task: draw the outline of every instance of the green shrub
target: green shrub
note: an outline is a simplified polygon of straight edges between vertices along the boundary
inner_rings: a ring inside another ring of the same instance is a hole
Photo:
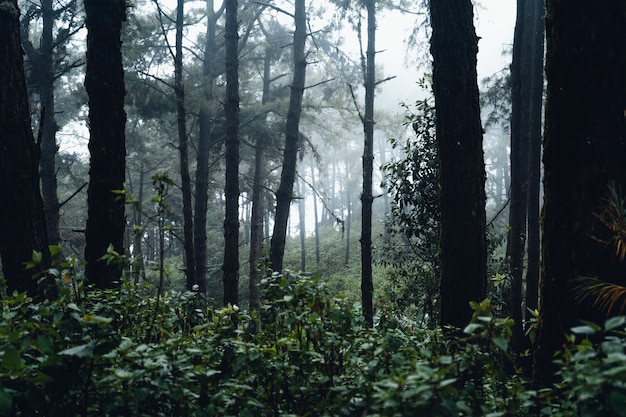
[[[573,329],[576,334],[591,335],[599,341],[595,346],[591,340],[570,338],[568,347],[560,357],[560,382],[556,387],[534,392],[529,383],[515,373],[509,352],[511,319],[493,317],[494,306],[487,300],[472,305],[476,317],[463,331],[456,329],[425,330],[405,325],[391,311],[381,314],[374,329],[364,326],[358,306],[333,295],[328,285],[317,276],[275,274],[263,280],[263,303],[261,311],[247,314],[234,305],[218,310],[201,310],[193,293],[166,294],[158,305],[143,289],[127,284],[116,290],[98,291],[89,289],[80,295],[63,287],[59,300],[36,303],[21,293],[1,299],[0,342],[0,415],[25,416],[359,416],[624,416],[626,370],[624,318],[612,319],[601,328],[592,324]]]

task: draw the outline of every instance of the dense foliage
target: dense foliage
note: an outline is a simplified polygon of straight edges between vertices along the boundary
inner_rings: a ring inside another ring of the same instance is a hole
[[[603,342],[596,346],[586,339],[579,341],[572,335],[565,354],[560,356],[561,382],[553,389],[534,392],[524,380],[512,373],[508,344],[511,320],[494,318],[489,300],[474,305],[474,320],[462,331],[450,329],[423,330],[411,327],[385,314],[378,317],[375,329],[365,327],[357,307],[331,295],[328,286],[317,277],[275,274],[263,281],[264,304],[260,314],[248,315],[233,305],[220,310],[200,310],[192,293],[169,293],[160,301],[145,296],[145,290],[128,284],[116,290],[73,292],[68,284],[57,301],[35,302],[23,294],[16,294],[1,301],[0,340],[0,415],[27,416],[107,415],[146,416],[266,416],[289,415],[312,416],[392,416],[425,415],[433,416],[624,415],[624,346],[624,318],[611,319],[603,329],[592,325],[573,329],[578,334],[609,332]],[[68,267],[52,271],[72,282]]]

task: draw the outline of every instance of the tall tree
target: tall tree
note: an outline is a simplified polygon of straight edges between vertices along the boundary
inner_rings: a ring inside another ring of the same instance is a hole
[[[529,237],[528,242],[526,307],[534,309],[537,305],[537,290],[539,263],[539,200],[540,178],[541,126],[543,91],[543,67],[544,37],[543,20],[544,6],[543,0],[518,0],[517,20],[515,29],[511,73],[511,170],[510,205],[509,221],[510,225],[507,248],[512,282],[511,287],[510,314],[514,321],[513,332],[513,346],[519,352],[529,348],[528,338],[524,337],[523,322],[524,305],[523,300],[523,281],[524,257],[527,233]]]
[[[306,224],[305,201],[304,188],[302,185],[303,180],[301,179],[296,182],[297,187],[298,201],[299,228],[300,240],[300,271],[306,271]]]
[[[528,266],[526,276],[525,307],[535,310],[538,306],[538,287],[540,271],[540,201],[542,124],[544,76],[543,68],[544,64],[544,47],[545,29],[544,25],[545,5],[545,0],[527,0],[531,24],[531,42],[530,62],[531,74],[529,78],[529,125],[528,200],[528,214],[527,247]]]
[[[114,191],[123,189],[125,176],[125,132],[126,114],[124,110],[125,89],[121,50],[121,36],[122,24],[126,19],[126,0],[85,0],[87,36],[87,65],[85,79],[85,85],[89,98],[89,121],[90,137],[89,141],[90,161],[88,197],[88,217],[86,227],[86,245],[85,250],[86,276],[96,287],[105,288],[117,285],[121,276],[121,265],[116,262],[108,262],[100,260],[106,253],[110,244],[117,253],[122,254],[125,225],[124,202]]]
[[[294,13],[295,29],[293,39],[293,77],[291,85],[291,91],[285,129],[285,144],[280,184],[276,193],[276,211],[270,249],[269,259],[272,270],[280,272],[282,268],[290,206],[293,196],[293,188],[296,170],[298,148],[300,141],[299,125],[302,108],[302,102],[305,85],[307,64],[305,50],[307,34],[307,22],[305,0],[295,0]]]
[[[225,43],[226,93],[224,108],[226,120],[226,149],[225,153],[226,165],[226,175],[225,192],[226,204],[224,226],[225,247],[223,267],[222,265],[224,288],[223,304],[238,304],[239,252],[239,241],[238,237],[239,231],[239,164],[240,160],[239,151],[240,142],[239,137],[239,87],[238,64],[238,0],[225,0],[225,13],[226,17],[225,30]]]
[[[365,103],[365,111],[362,120],[364,132],[364,148],[362,160],[363,172],[363,188],[361,196],[361,208],[362,212],[360,241],[361,245],[361,281],[362,305],[364,317],[369,326],[373,326],[373,317],[374,313],[373,304],[372,250],[372,210],[373,200],[372,186],[374,153],[374,99],[376,83],[375,72],[375,59],[376,51],[375,47],[376,25],[376,0],[366,0],[365,4],[367,12],[367,48],[364,69]]]
[[[471,0],[430,0],[430,12],[432,29],[431,52],[433,59],[433,84],[436,112],[436,131],[440,164],[440,191],[441,229],[440,254],[441,258],[441,323],[461,327],[468,323],[472,313],[468,302],[481,300],[485,297],[486,277],[486,265],[485,170],[483,158],[482,136],[476,66],[478,42],[473,23],[473,8]]]
[[[42,194],[46,218],[48,238],[51,244],[58,244],[60,240],[59,227],[59,203],[57,195],[57,188],[55,160],[57,149],[55,136],[57,129],[55,117],[54,94],[54,78],[53,59],[54,45],[53,27],[55,19],[52,0],[41,0],[42,30],[40,40],[40,48],[37,50],[27,37],[28,24],[24,24],[23,45],[28,57],[33,67],[34,73],[41,102],[40,130],[41,144],[40,169]]]
[[[208,192],[209,174],[209,158],[213,137],[212,133],[214,128],[215,113],[213,109],[215,76],[217,76],[215,56],[218,49],[217,42],[217,23],[224,11],[225,3],[223,3],[219,10],[215,10],[214,0],[206,0],[207,24],[202,71],[204,87],[204,100],[200,107],[198,118],[198,136],[194,207],[193,238],[196,273],[196,278],[200,294],[206,294],[206,280],[207,238],[206,225]]]
[[[43,295],[43,288],[38,288],[36,280],[32,278],[33,271],[25,269],[24,262],[32,260],[33,250],[42,254],[41,268],[45,270],[50,264],[50,256],[47,246],[47,238],[42,198],[39,189],[38,150],[32,134],[20,35],[19,17],[20,13],[16,0],[0,0],[0,61],[4,63],[0,76],[0,124],[2,128],[0,135],[0,193],[3,197],[3,202],[0,206],[0,255],[2,259],[2,268],[9,293],[16,291],[25,291],[32,296]]]
[[[174,66],[175,75],[174,86],[176,101],[177,118],[178,140],[178,146],[180,157],[181,186],[183,201],[183,239],[185,251],[185,263],[186,285],[188,290],[192,290],[197,284],[196,270],[194,250],[193,226],[192,191],[189,167],[188,136],[187,131],[186,115],[185,92],[183,74],[183,40],[184,18],[184,0],[177,0]]]
[[[573,297],[572,287],[576,278],[582,276],[610,280],[617,276],[624,276],[625,265],[614,260],[614,249],[600,242],[611,238],[611,233],[599,218],[604,211],[609,185],[624,186],[626,171],[626,127],[624,110],[626,101],[626,0],[605,0],[591,7],[584,0],[548,0],[546,18],[547,49],[546,56],[547,100],[545,112],[544,149],[544,195],[541,281],[540,286],[540,313],[535,355],[535,377],[542,383],[550,383],[554,378],[555,365],[552,359],[565,340],[564,335],[585,313]]]
[[[511,68],[511,112],[510,125],[511,163],[511,179],[509,213],[509,228],[507,243],[507,252],[511,277],[511,296],[509,313],[514,321],[513,330],[513,343],[517,349],[523,335],[522,320],[522,283],[526,237],[528,184],[528,152],[529,142],[527,134],[527,111],[528,103],[523,99],[528,96],[525,90],[527,78],[521,69],[527,65],[525,53],[527,49],[522,41],[529,38],[525,33],[525,26],[528,22],[525,18],[525,6],[526,0],[517,0],[517,8],[516,23],[514,32],[513,49]]]

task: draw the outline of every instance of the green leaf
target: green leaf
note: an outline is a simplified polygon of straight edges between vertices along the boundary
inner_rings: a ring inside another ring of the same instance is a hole
[[[5,352],[2,359],[2,366],[9,370],[14,372],[19,370],[24,367],[24,362],[18,350],[10,346]]]
[[[12,409],[12,396],[9,390],[2,387],[0,387],[0,415],[11,415]]]
[[[62,355],[81,357],[79,358],[91,357],[93,356],[93,352],[96,345],[96,341],[91,341],[89,343],[64,350],[58,353]]]
[[[614,329],[620,327],[626,323],[626,317],[624,316],[615,316],[617,317],[612,317],[605,321],[604,327],[605,331],[609,331]]]
[[[507,339],[500,337],[495,337],[491,339],[495,346],[496,346],[501,350],[506,352],[508,349],[508,345],[509,343]]]
[[[49,336],[45,335],[39,335],[37,338],[37,346],[40,348],[38,349],[44,353],[49,354],[55,353],[54,352],[54,344],[52,340]]]
[[[583,325],[581,326],[577,326],[572,328],[571,331],[572,333],[577,334],[588,335],[592,335],[596,333],[596,330],[591,327],[587,325]]]
[[[477,330],[483,327],[483,325],[479,323],[470,323],[464,328],[463,332],[467,334],[472,334]]]

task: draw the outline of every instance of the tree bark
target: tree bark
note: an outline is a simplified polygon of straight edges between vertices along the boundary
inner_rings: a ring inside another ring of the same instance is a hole
[[[314,167],[312,162],[311,169],[311,183],[314,191],[313,196],[314,221],[314,227],[315,247],[316,265],[320,265],[320,248],[319,231],[318,210],[316,190],[315,171]]]
[[[225,154],[226,166],[225,199],[226,197],[224,228],[225,245],[224,260],[222,268],[223,272],[224,293],[223,300],[224,305],[238,305],[239,253],[239,203],[239,148],[240,144],[239,135],[239,89],[238,66],[238,27],[237,12],[238,4],[237,0],[225,0],[225,12],[226,16],[225,39],[226,94],[224,107],[226,122],[226,129]]]
[[[41,152],[40,169],[42,194],[46,219],[49,244],[54,245],[60,245],[59,218],[59,204],[57,192],[56,164],[55,160],[58,149],[56,142],[56,133],[58,129],[55,118],[54,87],[55,76],[53,66],[53,38],[54,12],[52,0],[42,0],[41,4],[42,12],[42,31],[40,48],[39,89],[42,110],[41,111]]]
[[[590,316],[575,300],[572,293],[573,281],[580,276],[596,277],[602,280],[609,280],[624,276],[626,265],[615,260],[614,249],[598,241],[610,239],[612,235],[598,218],[605,207],[609,184],[624,186],[626,170],[626,125],[625,121],[626,85],[624,78],[626,71],[626,0],[603,1],[591,8],[584,0],[548,0],[546,19],[547,47],[546,59],[547,99],[545,113],[544,150],[544,195],[541,281],[540,286],[540,316],[535,355],[535,377],[541,384],[548,385],[555,379],[553,357],[565,341],[564,334],[582,318]]]
[[[305,84],[307,61],[306,63],[305,47],[307,35],[306,26],[306,9],[304,0],[295,0],[295,10],[294,14],[295,26],[293,41],[293,77],[288,111],[285,129],[285,144],[280,184],[276,194],[276,212],[270,250],[270,266],[273,271],[281,272],[283,261],[290,207],[293,196],[293,187],[296,169],[298,147],[300,142],[299,133],[299,125],[302,108],[302,102]]]
[[[194,290],[194,286],[198,285],[195,290],[200,290],[197,278],[195,261],[193,231],[192,190],[189,168],[188,139],[186,121],[186,112],[185,93],[183,75],[183,47],[182,42],[183,38],[184,16],[184,0],[178,0],[177,4],[176,25],[174,66],[175,76],[174,87],[176,102],[178,138],[180,161],[181,186],[183,201],[183,241],[185,252],[185,264],[186,286],[189,291]]]
[[[204,101],[200,106],[198,121],[199,125],[195,185],[195,205],[193,225],[194,229],[193,236],[196,273],[196,280],[199,287],[197,292],[206,297],[207,286],[206,282],[207,242],[206,225],[209,178],[209,161],[210,151],[213,139],[212,134],[214,126],[215,111],[212,109],[214,97],[213,85],[215,81],[214,56],[217,50],[216,38],[217,28],[217,20],[222,14],[221,10],[216,13],[214,9],[214,0],[207,0],[207,26],[204,58],[202,74],[205,82],[204,91]]]
[[[306,228],[305,221],[306,217],[305,212],[305,199],[303,191],[304,187],[302,186],[301,181],[297,181],[298,203],[299,224],[300,242],[300,271],[306,271]]]
[[[125,90],[121,51],[121,36],[122,24],[126,18],[126,2],[122,0],[85,0],[87,35],[87,65],[85,79],[85,85],[89,98],[89,119],[90,137],[89,141],[90,161],[88,196],[88,217],[86,227],[86,240],[85,255],[87,279],[98,288],[109,288],[119,285],[123,265],[117,262],[108,262],[99,259],[106,254],[109,244],[119,255],[124,253],[123,241],[125,228],[124,201],[113,190],[123,190],[125,177],[125,132],[126,114],[124,110],[124,102]]]
[[[544,30],[545,0],[528,0],[532,8],[529,12],[532,16],[532,47],[530,64],[532,73],[530,79],[531,84],[530,89],[529,144],[528,183],[528,221],[527,248],[528,266],[526,276],[526,286],[525,303],[526,307],[533,310],[538,307],[538,287],[540,271],[540,193],[541,171],[541,155],[543,95],[544,80],[543,76],[544,52]]]
[[[44,296],[47,290],[55,291],[53,279],[46,280],[46,286],[38,286],[32,275],[34,271],[25,269],[24,262],[32,261],[33,251],[41,253],[42,260],[35,272],[44,270],[50,266],[50,254],[47,247],[47,236],[43,203],[39,188],[38,150],[33,137],[30,122],[30,116],[20,37],[19,10],[16,0],[0,0],[0,61],[4,63],[0,76],[0,165],[0,194],[4,200],[0,204],[0,255],[2,259],[2,269],[6,282],[8,293],[25,291],[31,296]]]
[[[477,38],[473,24],[473,8],[470,0],[430,0],[430,9],[432,29],[431,52],[433,59],[433,82],[436,110],[436,130],[440,163],[440,183],[441,237],[440,247],[441,267],[441,323],[462,327],[471,319],[472,311],[468,305],[470,301],[480,301],[485,297],[486,277],[486,264],[485,173],[476,68]]]
[[[372,207],[373,203],[372,186],[374,156],[373,152],[374,140],[374,100],[376,83],[375,74],[375,58],[376,52],[375,48],[376,34],[376,0],[366,0],[367,20],[367,41],[366,62],[364,78],[365,94],[365,110],[363,119],[364,139],[364,148],[362,160],[363,174],[363,188],[361,196],[361,235],[360,239],[361,247],[361,285],[363,314],[366,323],[373,328],[373,317],[374,313],[373,304],[372,250]]]
[[[511,152],[511,180],[509,214],[509,223],[510,227],[507,242],[507,256],[509,260],[509,269],[511,280],[511,296],[509,308],[509,313],[514,322],[512,330],[512,340],[514,349],[518,349],[524,335],[522,324],[522,281],[524,269],[524,256],[526,240],[528,181],[529,143],[527,133],[527,109],[529,104],[525,99],[528,95],[525,90],[529,87],[527,83],[526,71],[522,69],[527,66],[527,61],[525,40],[529,39],[526,26],[527,22],[525,10],[526,0],[517,0],[517,9],[516,24],[514,32],[513,53],[511,68],[511,116],[510,120],[511,134],[510,138]]]

